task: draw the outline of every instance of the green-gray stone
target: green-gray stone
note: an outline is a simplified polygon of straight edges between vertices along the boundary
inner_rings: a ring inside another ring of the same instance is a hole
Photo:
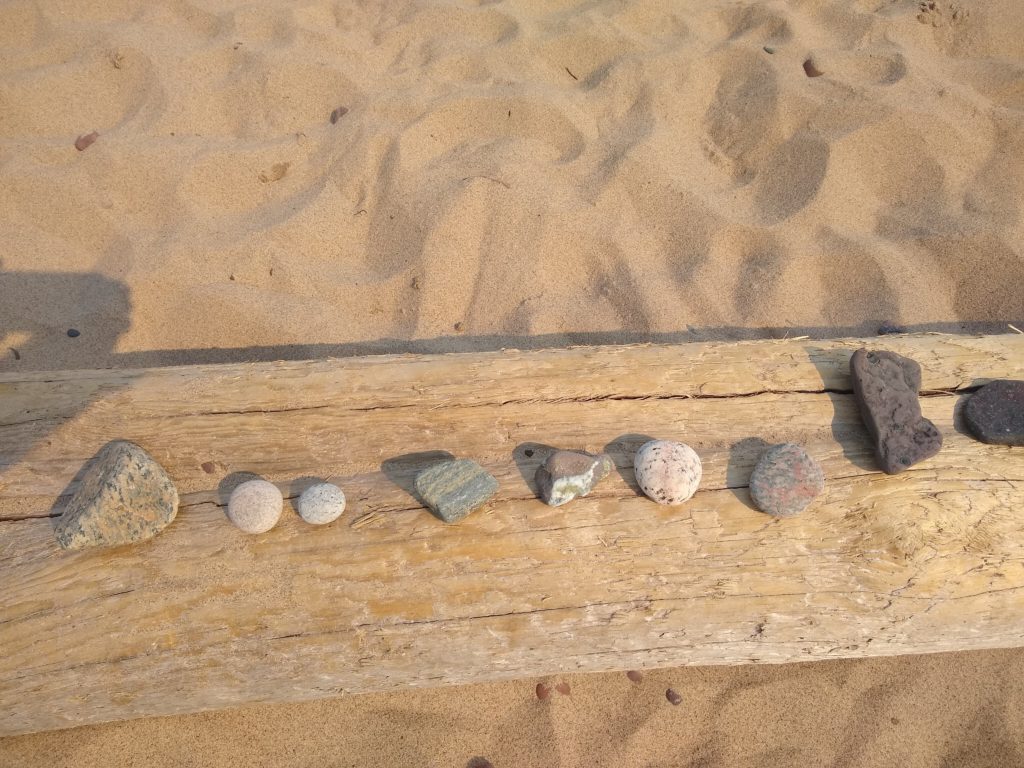
[[[86,471],[75,494],[69,502],[56,526],[55,535],[61,548],[73,550],[95,547],[117,546],[145,540],[154,536],[174,520],[178,509],[179,498],[175,486],[162,467],[139,446],[127,441],[113,441],[103,448]]]
[[[440,519],[447,523],[458,522],[488,501],[498,490],[497,480],[473,460],[459,459],[439,463],[420,472],[415,479],[415,487],[422,500]]]

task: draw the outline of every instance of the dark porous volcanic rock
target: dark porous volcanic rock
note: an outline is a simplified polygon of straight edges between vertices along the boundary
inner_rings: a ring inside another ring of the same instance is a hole
[[[460,459],[441,462],[424,470],[417,475],[415,481],[416,491],[431,510],[445,523],[456,523],[488,501],[498,490],[497,480],[477,463],[468,459]]]
[[[922,416],[918,397],[921,381],[921,367],[912,360],[892,352],[861,349],[853,354],[850,365],[855,395],[862,418],[870,433],[875,446],[876,458],[882,470],[889,474],[896,474],[936,454],[942,446],[942,436],[933,423]]]
[[[753,470],[749,485],[751,496],[758,509],[768,514],[779,517],[792,517],[803,511],[824,489],[824,474],[819,464],[799,445],[788,443],[771,447],[764,453]]]
[[[73,550],[95,547],[110,547],[142,541],[153,537],[174,520],[178,509],[179,497],[174,484],[162,467],[139,446],[127,441],[113,441],[103,448],[87,470],[76,493],[68,504],[56,526],[55,535],[61,548]]]
[[[971,432],[981,441],[987,443],[1014,446],[1024,446],[1024,381],[1014,380],[997,380],[983,386],[969,398],[964,408],[964,417]]]
[[[579,497],[586,496],[598,482],[609,474],[614,466],[610,458],[605,454],[594,455],[580,451],[559,450],[552,453],[536,471],[536,479],[541,498],[550,506],[559,506]]]

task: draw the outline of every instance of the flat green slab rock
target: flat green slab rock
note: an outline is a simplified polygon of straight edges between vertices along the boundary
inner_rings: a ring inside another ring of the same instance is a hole
[[[456,523],[487,502],[498,490],[497,480],[477,463],[467,458],[442,462],[420,472],[415,478],[415,487],[423,502],[445,523]]]

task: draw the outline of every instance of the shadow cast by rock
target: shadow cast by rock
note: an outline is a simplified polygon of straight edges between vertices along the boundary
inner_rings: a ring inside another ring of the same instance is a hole
[[[218,504],[226,511],[227,506],[233,491],[240,485],[251,480],[264,479],[259,475],[255,473],[244,471],[238,471],[230,474],[224,477],[218,485],[217,494]]]
[[[447,451],[436,450],[405,454],[385,460],[381,465],[381,470],[389,480],[408,494],[421,506],[427,506],[416,490],[415,485],[415,478],[423,470],[438,463],[455,459],[454,455]]]
[[[94,465],[103,451],[110,443],[108,442],[97,451],[94,455],[84,462],[74,476],[56,498],[47,513],[52,530],[55,532],[60,519],[70,500],[77,491],[82,480]]]
[[[736,442],[730,448],[730,455],[726,471],[726,484],[733,495],[749,508],[758,511],[751,499],[749,492],[749,480],[754,467],[764,452],[771,444],[758,437],[750,437]]]
[[[870,471],[879,471],[874,456],[874,447],[867,429],[862,420],[853,393],[853,384],[849,374],[849,361],[852,351],[841,350],[848,357],[845,365],[843,386],[839,389],[824,389],[832,405],[833,415],[831,426],[833,438],[840,446],[846,459],[859,468]],[[830,379],[834,377],[836,369],[835,356],[840,353],[840,349],[825,349],[812,345],[805,346],[810,361],[815,365],[822,379],[823,389]]]
[[[302,493],[311,487],[318,484],[330,482],[330,480],[322,477],[306,476],[302,476],[292,481],[289,485],[288,492],[285,496],[285,500],[296,514],[298,514],[298,500]]]
[[[548,457],[558,449],[549,445],[533,442],[524,442],[517,446],[511,454],[524,481],[534,496],[539,496],[539,490],[536,480],[537,469],[546,461]]]
[[[627,433],[617,437],[604,446],[603,451],[610,456],[617,472],[624,482],[638,496],[644,495],[635,478],[633,462],[636,453],[641,446],[654,439],[648,435],[633,433]]]

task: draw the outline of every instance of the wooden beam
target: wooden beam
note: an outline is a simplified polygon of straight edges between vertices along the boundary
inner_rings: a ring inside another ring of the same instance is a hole
[[[261,701],[288,701],[400,687],[472,682],[561,672],[694,664],[765,662],[1018,646],[1024,644],[1024,466],[1020,450],[981,444],[967,437],[954,415],[964,391],[993,378],[1024,378],[1024,338],[922,335],[824,342],[803,340],[559,350],[0,376],[0,734],[7,735],[140,716],[174,714]],[[164,464],[184,497],[177,521],[150,543],[109,551],[61,552],[51,527],[83,464],[114,437],[137,441]],[[896,477],[877,472],[850,392],[847,359],[861,345],[901,352],[921,363],[924,374],[923,412],[941,428],[946,442],[941,454]],[[329,477],[345,488],[351,504],[343,519],[323,528],[310,527],[289,510],[276,530],[248,537],[226,522],[222,505],[239,472],[259,472],[294,498],[300,477]],[[435,449],[475,458],[499,478],[496,501],[457,526],[445,526],[420,507],[408,492],[416,463],[396,457]],[[745,483],[764,443],[800,441],[823,465],[829,481],[820,503],[794,520],[773,520],[750,507]],[[697,449],[705,465],[703,489],[683,507],[663,508],[637,496],[629,462],[645,436],[684,440]],[[536,444],[610,451],[619,469],[588,498],[552,510],[533,498],[532,475],[542,455]]]

